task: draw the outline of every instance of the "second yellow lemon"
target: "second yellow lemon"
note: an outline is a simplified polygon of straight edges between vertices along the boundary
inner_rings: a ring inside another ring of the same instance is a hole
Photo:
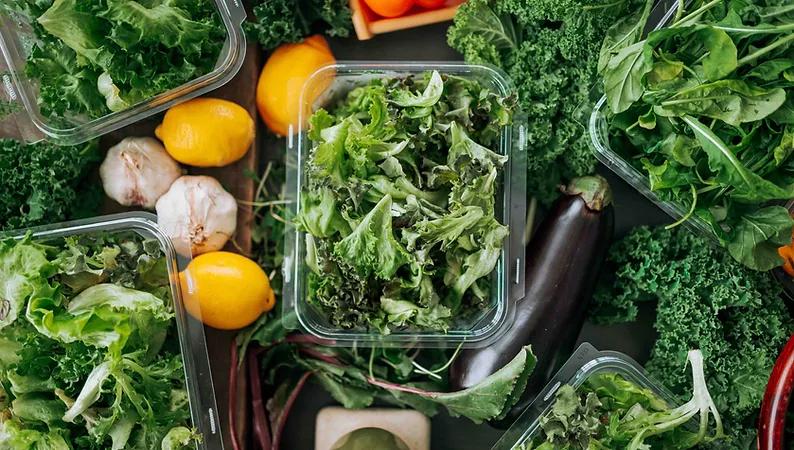
[[[177,161],[188,165],[200,167],[221,167],[232,163],[243,157],[253,142],[255,126],[253,119],[246,109],[235,103],[221,99],[209,98],[197,98],[173,107],[166,113],[162,123],[157,127],[155,134],[163,143],[168,153]]]
[[[275,303],[275,296],[266,274],[255,262],[243,256],[231,252],[216,251],[202,254],[192,260],[184,271],[180,273],[180,281],[186,309],[194,317],[198,318],[205,324],[217,329],[228,330],[236,330],[251,324],[264,313],[271,310]]]
[[[286,136],[289,132],[289,125],[296,126],[300,108],[300,97],[303,86],[308,77],[321,67],[334,62],[335,60],[325,39],[318,34],[307,38],[299,43],[282,45],[273,52],[266,63],[260,76],[257,88],[257,106],[261,117],[270,130],[279,135]]]

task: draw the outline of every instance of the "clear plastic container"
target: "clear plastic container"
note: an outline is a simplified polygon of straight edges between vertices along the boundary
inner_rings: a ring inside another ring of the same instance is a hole
[[[510,233],[504,244],[501,257],[492,276],[491,299],[488,308],[479,315],[444,333],[432,331],[396,330],[388,335],[362,330],[347,330],[332,326],[324,315],[306,301],[305,234],[296,230],[286,233],[285,243],[283,307],[285,313],[295,311],[298,323],[286,323],[289,328],[300,328],[316,336],[334,341],[338,345],[360,345],[453,347],[459,345],[466,347],[486,346],[500,335],[512,323],[513,313],[509,299],[518,299],[524,296],[524,247],[522,237],[526,221],[526,133],[518,114],[513,126],[502,127],[497,153],[510,156],[500,175],[501,180],[496,193],[496,219],[509,226]],[[432,70],[477,81],[501,96],[515,95],[514,87],[503,72],[489,66],[444,62],[403,63],[397,62],[339,62],[317,70],[303,85],[297,135],[288,139],[287,166],[287,199],[291,216],[296,218],[300,205],[300,197],[305,181],[304,164],[311,145],[304,127],[313,111],[338,99],[355,87],[365,84],[373,79],[402,77],[421,74]]]
[[[245,56],[246,42],[242,27],[246,13],[240,0],[214,0],[226,34],[226,38],[214,68],[211,72],[178,87],[141,102],[126,109],[93,119],[85,117],[70,117],[68,121],[54,120],[43,115],[38,106],[38,81],[25,76],[25,66],[28,54],[36,37],[30,25],[25,19],[9,13],[0,6],[0,133],[30,143],[46,139],[62,145],[78,144],[139,121],[165,110],[176,104],[198,96],[220,87],[232,79],[242,65]],[[4,110],[11,110],[9,115],[3,114]]]
[[[633,166],[622,156],[611,149],[609,141],[608,126],[605,111],[607,107],[606,98],[602,97],[596,104],[589,119],[588,130],[592,147],[598,160],[656,205],[676,221],[686,216],[689,208],[683,204],[662,200],[651,189],[648,176]],[[716,239],[713,231],[703,220],[693,215],[681,224],[694,232]]]
[[[607,118],[605,113],[608,107],[606,96],[601,96],[595,104],[587,120],[587,128],[593,150],[598,160],[610,169],[661,209],[677,221],[686,216],[689,208],[679,203],[662,200],[651,189],[648,176],[633,166],[622,156],[613,150],[610,145]],[[657,21],[653,22],[650,20],[646,29],[654,30],[662,28],[674,18],[677,7],[677,3],[666,0],[658,3],[651,14],[651,18],[658,17]],[[713,231],[702,219],[693,215],[682,224],[694,232],[716,239]]]
[[[579,347],[554,376],[525,411],[490,450],[512,450],[533,439],[541,432],[540,420],[551,408],[556,398],[556,393],[559,388],[566,384],[578,390],[591,376],[607,373],[614,373],[641,387],[649,389],[665,402],[674,407],[677,403],[675,396],[658,383],[650,379],[641,365],[623,353],[612,351],[599,351],[589,343],[583,343]]]
[[[155,214],[141,212],[131,212],[56,224],[25,230],[18,230],[5,235],[23,238],[29,231],[37,242],[57,243],[59,239],[74,235],[84,236],[126,233],[135,233],[146,239],[150,239],[157,242],[165,257],[170,283],[170,291],[179,339],[185,374],[186,387],[189,398],[192,426],[202,437],[201,442],[196,444],[196,450],[223,450],[223,441],[211,372],[203,325],[201,321],[188,314],[183,304],[179,278],[180,269],[185,267],[189,263],[189,259],[177,254],[171,241],[158,228]]]

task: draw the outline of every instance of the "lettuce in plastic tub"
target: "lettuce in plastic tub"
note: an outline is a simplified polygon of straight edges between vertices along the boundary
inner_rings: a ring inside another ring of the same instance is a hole
[[[142,215],[126,215],[66,227],[0,239],[0,401],[0,447],[20,450],[51,449],[197,448],[206,448],[203,443],[220,444],[220,434],[206,424],[216,422],[215,411],[214,397],[206,398],[199,391],[211,389],[195,370],[203,364],[192,350],[202,351],[203,335],[186,318],[175,283],[176,260],[170,242],[157,233],[154,222]],[[185,331],[190,328],[191,342],[187,344]]]
[[[691,400],[674,408],[674,399],[670,394],[647,378],[641,368],[626,356],[616,352],[597,352],[588,344],[583,344],[538,397],[535,402],[495,446],[492,450],[613,449],[688,449],[700,444],[724,438],[723,425],[715,405],[707,389],[703,369],[703,356],[699,350],[690,351],[688,357],[694,386]],[[577,368],[573,376],[564,376]]]

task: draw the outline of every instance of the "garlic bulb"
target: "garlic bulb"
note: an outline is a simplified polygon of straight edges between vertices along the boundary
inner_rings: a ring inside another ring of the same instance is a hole
[[[174,182],[168,191],[157,202],[156,207],[159,228],[170,237],[177,251],[181,254],[188,256],[221,249],[236,230],[237,214],[237,204],[235,198],[223,189],[218,181],[209,176],[182,176]]]
[[[153,209],[159,197],[165,193],[171,185],[181,174],[181,169],[177,162],[170,157],[160,142],[153,138],[147,137],[131,137],[123,140],[109,150],[100,168],[100,175],[105,192],[112,199],[125,206],[142,206],[148,209]]]

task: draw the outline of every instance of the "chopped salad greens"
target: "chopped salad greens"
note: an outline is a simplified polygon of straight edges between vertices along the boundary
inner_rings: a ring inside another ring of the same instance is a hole
[[[26,76],[39,81],[39,105],[43,116],[67,120],[83,114],[92,119],[126,109],[140,102],[186,83],[212,71],[218,59],[225,40],[225,30],[213,0],[174,0],[142,2],[119,0],[11,0],[0,7],[32,26],[35,38],[27,50]]]
[[[376,330],[384,334],[406,327],[445,331],[458,317],[481,311],[490,303],[490,275],[496,267],[508,229],[495,217],[495,194],[507,156],[495,153],[503,127],[511,123],[514,99],[501,97],[476,82],[434,71],[418,76],[372,80],[369,84],[355,88],[329,110],[320,109],[311,116],[308,136],[312,143],[305,167],[307,182],[301,196],[298,221],[305,234],[308,275],[307,301],[321,310],[335,328]]]
[[[146,240],[132,233],[75,236],[43,241],[3,239],[0,243],[0,403],[0,447],[18,450],[180,449],[192,446],[198,437],[190,428],[190,417],[183,365],[172,308],[168,270],[158,242]]]
[[[794,82],[794,16],[791,7],[778,0],[734,1],[694,1],[686,5],[682,1],[671,24],[642,37],[654,1],[648,0],[645,7],[617,22],[609,31],[602,47],[599,68],[606,97],[610,147],[647,176],[650,187],[662,200],[675,202],[688,212],[680,221],[693,217],[699,219],[736,260],[755,270],[766,271],[784,263],[776,249],[790,242],[794,221],[781,203],[794,197]]]
[[[694,389],[691,400],[675,409],[651,389],[643,387],[615,372],[603,372],[589,376],[578,390],[567,384],[558,389],[551,407],[540,419],[540,431],[537,436],[518,445],[514,450],[534,450],[661,449],[667,450],[692,448],[701,443],[714,441],[724,437],[722,422],[706,385],[703,369],[703,355],[698,349],[688,353],[688,361],[692,368]],[[697,426],[688,426],[698,416]],[[709,429],[713,425],[714,431],[711,435]]]

